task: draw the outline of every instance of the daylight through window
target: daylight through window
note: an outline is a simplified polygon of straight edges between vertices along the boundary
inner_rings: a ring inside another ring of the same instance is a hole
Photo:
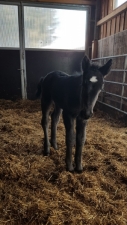
[[[127,1],[127,0],[114,0],[114,9],[118,7]]]
[[[25,35],[25,47],[28,48],[32,48],[53,49],[71,49],[84,50],[85,48],[85,44],[86,22],[86,11],[71,10],[61,9],[47,8],[29,7],[25,6],[24,9],[24,13]]]
[[[18,18],[18,8],[17,6],[7,5],[1,5],[0,3],[0,47],[9,47],[15,48],[19,47],[19,35]]]

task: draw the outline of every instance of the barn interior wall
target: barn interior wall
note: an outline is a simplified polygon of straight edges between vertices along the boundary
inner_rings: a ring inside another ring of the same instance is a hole
[[[127,16],[127,11],[126,7],[119,14],[115,15],[113,8],[113,0],[105,0],[101,1],[101,6],[100,21],[96,23],[99,24],[101,20],[107,18],[107,21],[106,21],[98,26],[97,27],[99,28],[99,32],[97,44],[97,48],[96,57],[100,63],[101,64],[105,63],[110,58],[114,59],[113,60],[112,69],[110,74],[108,75],[106,79],[109,82],[106,82],[104,86],[104,90],[105,91],[100,94],[99,99],[101,102],[116,108],[123,111],[127,113],[127,99],[123,99],[127,97],[127,74],[126,76],[127,70]],[[110,18],[111,13],[113,14],[114,12],[114,17],[108,20],[108,18]],[[127,4],[127,2],[122,5],[122,8],[120,5],[119,9],[124,8],[123,6]],[[109,94],[109,93],[113,93],[114,95]],[[112,82],[116,82],[116,83],[112,83]],[[122,83],[120,84],[116,84],[118,83]],[[121,96],[121,98],[119,97],[117,96]],[[126,85],[121,85],[124,84]]]
[[[26,61],[26,80],[27,84],[26,86],[28,99],[34,99],[34,95],[36,90],[37,84],[41,76],[45,76],[49,72],[53,70],[62,70],[67,73],[72,74],[79,69],[81,61],[85,52],[84,50],[80,51],[74,50],[70,51],[66,50],[63,51],[59,50],[50,50],[46,51],[42,49],[37,49],[33,51],[32,50],[25,49]],[[17,51],[18,55],[15,61],[15,51],[10,49],[6,49],[4,47],[0,48],[1,66],[1,79],[0,98],[9,99],[13,99],[22,98],[22,89],[21,74],[22,68],[20,68],[20,49]],[[91,59],[92,41],[94,38],[95,16],[95,10],[96,6],[95,5],[96,1],[89,0],[87,1],[83,0],[77,1],[79,0],[74,0],[72,1],[70,0],[66,3],[71,4],[79,4],[81,8],[81,4],[89,6],[89,22],[87,32],[88,41],[87,42],[87,53]],[[51,4],[49,3],[54,3],[58,2],[61,4],[67,2],[64,0],[59,0],[45,1],[42,0],[38,1],[27,1],[27,3],[31,2],[35,2],[35,7],[39,2],[41,3],[45,2]],[[14,6],[16,1],[20,6],[21,2],[16,0],[15,0],[13,2]],[[9,2],[5,0],[5,4],[11,4],[11,0]],[[12,67],[13,63],[15,66],[14,70]],[[0,3],[4,3],[0,0]],[[5,54],[5,58],[3,57]],[[39,5],[42,6],[43,4]]]
[[[3,99],[10,99],[14,100],[22,98],[21,97],[21,86],[20,69],[20,55],[19,50],[0,49],[0,86],[0,98]]]
[[[120,13],[104,23],[100,25],[100,29],[99,38],[100,39],[104,38],[117,33],[122,32],[122,31],[127,29],[127,7],[126,9],[121,11],[121,13]],[[101,10],[100,19],[101,19],[107,16],[108,15],[113,12],[113,0],[102,0],[101,3]]]

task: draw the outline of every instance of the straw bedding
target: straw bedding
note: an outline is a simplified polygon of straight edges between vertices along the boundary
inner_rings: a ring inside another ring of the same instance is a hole
[[[87,128],[87,133],[86,144],[83,151],[83,161],[84,171],[80,174],[66,172],[65,167],[65,130],[61,119],[58,128],[57,138],[59,147],[59,151],[55,151],[52,147],[50,157],[45,157],[38,152],[43,148],[43,132],[40,124],[41,116],[40,101],[19,101],[13,102],[5,100],[0,100],[0,225],[29,225],[64,225],[100,225],[127,225],[127,128],[122,125],[117,123],[110,118],[97,111],[89,122]]]

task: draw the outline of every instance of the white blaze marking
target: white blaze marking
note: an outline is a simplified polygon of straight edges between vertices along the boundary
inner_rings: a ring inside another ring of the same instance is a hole
[[[96,76],[94,76],[90,78],[90,81],[94,83],[98,81]]]
[[[98,91],[97,95],[96,95],[92,104],[92,108],[91,106],[92,110],[92,114],[93,113],[93,109],[95,105],[98,98],[99,94],[101,91]]]

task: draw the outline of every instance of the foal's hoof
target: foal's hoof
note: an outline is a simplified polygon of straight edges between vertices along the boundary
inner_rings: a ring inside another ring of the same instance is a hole
[[[73,173],[74,171],[74,167],[72,166],[68,167],[66,167],[66,171]]]
[[[79,167],[75,167],[75,172],[80,173],[82,173],[83,169],[82,167],[78,168]]]
[[[45,156],[49,156],[50,154],[50,152],[43,152],[44,157]]]
[[[51,141],[51,148],[52,146],[55,150],[59,150],[58,149],[57,143],[55,143]]]

